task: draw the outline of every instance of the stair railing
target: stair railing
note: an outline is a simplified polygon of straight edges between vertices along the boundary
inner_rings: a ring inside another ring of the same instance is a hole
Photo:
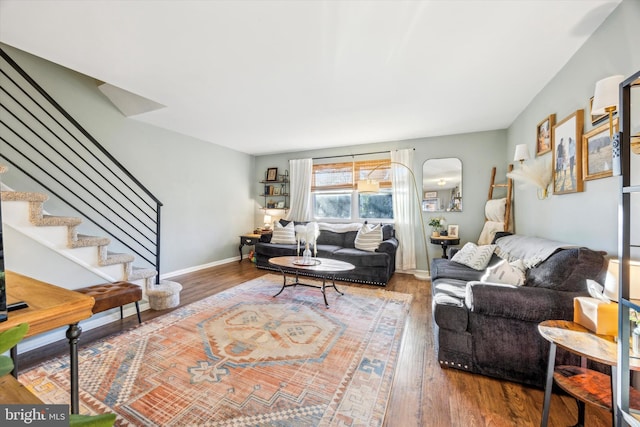
[[[162,203],[93,137],[12,59],[0,47],[0,159],[22,175],[21,186],[28,177],[29,191],[43,191],[51,196],[47,206],[54,206],[57,213],[61,211],[70,216],[79,216],[91,223],[92,230],[101,230],[117,241],[115,245],[135,253],[147,268],[155,268],[157,282],[160,274],[160,216]]]

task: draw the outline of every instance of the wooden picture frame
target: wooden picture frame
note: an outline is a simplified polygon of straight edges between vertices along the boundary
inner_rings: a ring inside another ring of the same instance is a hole
[[[266,181],[277,181],[278,179],[278,169],[277,167],[275,168],[268,168],[267,170],[266,177]]]
[[[448,237],[454,238],[458,238],[459,236],[458,231],[459,233],[459,227],[458,225],[450,224],[452,225],[448,225],[447,230]]]
[[[582,168],[582,143],[581,145],[584,122],[584,110],[581,109],[576,111],[559,122],[553,127],[552,135],[553,143],[552,149],[553,155],[553,184],[554,194],[569,194],[583,191]]]
[[[583,135],[582,140],[582,157],[584,180],[591,180],[604,178],[613,176],[613,146],[609,130],[609,121],[595,128]],[[618,118],[613,120],[614,134],[618,132]]]
[[[424,199],[436,198],[437,196],[437,191],[427,191],[429,192],[424,192]]]
[[[279,196],[281,192],[281,188],[276,186],[274,186],[273,191],[273,195],[275,196]]]
[[[551,114],[538,123],[536,130],[536,157],[551,152],[553,144],[553,135],[552,131],[555,124],[556,114]]]
[[[604,119],[604,118],[609,117],[607,113],[596,115],[592,114],[594,97],[592,96],[589,101],[589,108],[590,118],[592,126],[594,126]]]

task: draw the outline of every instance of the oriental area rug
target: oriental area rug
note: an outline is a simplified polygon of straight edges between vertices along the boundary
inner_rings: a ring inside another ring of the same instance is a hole
[[[382,426],[412,295],[381,290],[339,286],[344,295],[339,295],[332,289],[326,289],[330,308],[325,308],[320,290],[301,286],[288,288],[277,297],[273,297],[281,288],[282,279],[274,275],[266,275],[144,323],[133,329],[94,343],[80,350],[80,414],[117,413],[117,426]],[[46,403],[69,404],[69,380],[68,357],[60,357],[46,362],[20,374],[19,380]]]

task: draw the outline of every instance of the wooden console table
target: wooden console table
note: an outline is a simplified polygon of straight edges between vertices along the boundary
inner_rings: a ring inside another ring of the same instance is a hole
[[[78,349],[77,345],[81,330],[77,323],[92,316],[92,308],[94,304],[94,298],[83,294],[39,281],[7,270],[6,275],[6,283],[7,299],[9,304],[19,301],[24,301],[28,304],[28,308],[17,310],[9,313],[8,320],[0,323],[0,332],[22,323],[29,323],[29,329],[26,337],[33,336],[65,326],[68,326],[66,334],[70,347],[71,413],[77,414],[79,409],[78,360]],[[15,356],[17,352],[11,351],[16,365],[15,373],[17,377],[18,366]]]
[[[548,368],[547,373],[541,426],[546,427],[548,423],[549,410],[553,379],[557,385],[577,400],[579,409],[577,426],[584,426],[584,404],[588,403],[612,411],[613,425],[616,426],[615,395],[616,385],[617,345],[611,336],[597,335],[577,323],[561,320],[548,320],[539,324],[538,329],[541,336],[550,342]],[[556,349],[558,346],[582,357],[582,366],[555,366]],[[586,358],[595,361],[611,366],[612,373],[610,377],[604,374],[586,368]],[[630,405],[635,408],[640,407],[640,391],[630,388]],[[630,358],[630,370],[640,371],[640,358]]]

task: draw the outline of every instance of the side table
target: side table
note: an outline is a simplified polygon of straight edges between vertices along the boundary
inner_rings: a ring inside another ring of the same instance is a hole
[[[240,238],[239,250],[240,256],[240,263],[242,260],[243,255],[242,250],[243,246],[252,246],[261,241],[262,236],[267,236],[272,234],[272,230],[264,230],[260,233],[249,233],[241,235]]]
[[[584,425],[584,406],[586,402],[608,410],[612,412],[613,426],[617,425],[615,406],[617,351],[617,345],[611,336],[597,335],[575,322],[560,320],[548,320],[539,324],[538,329],[541,336],[550,342],[549,356],[542,417],[540,426],[544,427],[548,425],[549,410],[553,381],[562,389],[578,401],[578,426]],[[582,366],[555,366],[556,350],[558,346],[582,357]],[[602,373],[586,368],[586,358],[595,361],[611,366],[612,373],[610,377]],[[640,408],[640,392],[630,387],[630,407]],[[640,358],[630,358],[630,370],[640,370]]]
[[[461,240],[457,237],[442,236],[438,237],[430,237],[430,242],[433,244],[441,245],[443,252],[442,258],[447,259],[448,257],[446,251],[449,246],[454,246],[459,244]]]

